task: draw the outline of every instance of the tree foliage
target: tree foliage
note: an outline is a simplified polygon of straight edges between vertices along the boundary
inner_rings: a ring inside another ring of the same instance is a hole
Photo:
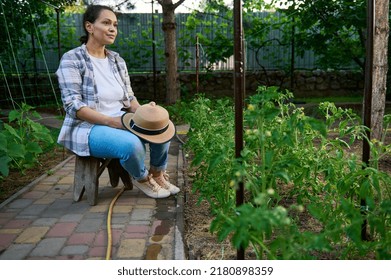
[[[5,47],[0,50],[0,55],[4,53],[17,53],[18,51],[24,44],[27,36],[36,36],[36,32],[35,28],[41,24],[48,22],[52,16],[55,9],[63,10],[68,5],[70,5],[76,2],[76,0],[58,0],[36,1],[18,0],[20,1],[8,0],[0,0],[0,7],[1,5],[0,14],[1,15],[0,26],[1,30],[5,33],[6,42]]]
[[[311,50],[316,54],[318,65],[323,68],[337,68],[356,67],[364,71],[365,65],[366,19],[366,0],[319,0],[315,1],[309,0],[300,1],[296,0],[277,0],[271,1],[245,0],[243,4],[243,25],[246,43],[246,47],[258,53],[257,59],[259,66],[265,49],[272,47],[276,45],[289,47],[294,41],[295,47],[295,56],[303,56],[307,50]],[[232,50],[226,53],[226,48],[222,47],[223,38],[220,36],[225,36],[228,41],[232,41],[233,28],[232,26],[227,36],[222,31],[225,25],[208,23],[203,20],[200,11],[195,11],[187,26],[195,29],[209,24],[213,30],[204,29],[200,32],[201,44],[205,45],[206,55],[211,62],[223,61],[233,54]],[[225,1],[219,0],[204,0],[200,5],[201,13],[214,14],[216,18],[215,22],[219,23],[224,18],[226,24],[232,25],[232,6],[227,5]],[[202,35],[208,32],[215,32],[217,40],[208,40]],[[278,38],[270,36],[271,32],[277,32],[283,35]],[[262,12],[269,16],[260,16]],[[230,45],[226,45],[227,49],[232,49]],[[274,61],[277,66],[279,61]]]
[[[300,54],[309,49],[313,50],[318,55],[320,66],[335,68],[355,64],[364,70],[365,66],[364,57],[365,59],[366,4],[366,0],[334,0],[336,1],[322,0],[315,1],[307,0],[300,1],[294,0],[288,0],[284,2],[288,7],[280,10],[293,19],[296,31],[295,34],[296,47]]]
[[[70,8],[72,9],[76,9],[90,5],[98,5],[98,4],[111,6],[114,10],[123,11],[135,9],[135,0],[115,0],[108,2],[109,1],[99,0],[75,0],[76,4],[78,4]]]
[[[233,7],[222,0],[205,0],[200,5],[200,10],[196,10],[188,19],[186,24],[189,30],[197,30],[197,35],[210,65],[206,68],[212,67],[214,62],[225,61],[233,55]],[[257,1],[252,0],[248,1],[243,1],[243,27],[246,44],[246,48],[252,50],[257,54],[256,61],[259,66],[263,67],[261,60],[265,58],[262,50],[278,45],[283,46],[288,43],[269,35],[273,31],[277,31],[281,34],[285,33],[279,29],[287,28],[287,26],[285,18],[276,18],[275,13],[264,12],[271,9],[271,5],[263,1]],[[277,60],[277,56],[267,57],[268,60],[275,59],[274,64],[278,65],[281,63]],[[213,20],[205,20],[212,15]]]

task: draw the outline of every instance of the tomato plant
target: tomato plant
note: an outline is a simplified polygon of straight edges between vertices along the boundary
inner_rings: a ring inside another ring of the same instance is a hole
[[[306,115],[303,108],[297,107],[288,101],[294,96],[290,93],[281,93],[274,87],[260,87],[255,95],[249,97],[244,114],[244,147],[239,160],[234,157],[234,108],[231,100],[225,99],[212,101],[201,95],[186,105],[180,104],[182,117],[190,126],[186,148],[192,153],[193,189],[199,192],[201,200],[207,200],[215,217],[210,228],[222,240],[230,238],[234,247],[252,249],[259,259],[314,259],[320,254],[329,254],[332,258],[345,259],[374,256],[378,259],[390,259],[391,233],[390,227],[391,201],[390,189],[391,175],[377,168],[378,159],[390,152],[391,145],[371,141],[372,160],[369,166],[364,165],[352,146],[355,142],[365,140],[367,128],[363,126],[359,116],[351,110],[338,108],[332,103],[326,102],[319,105],[320,117],[316,118]],[[235,191],[240,181],[245,183],[245,202],[238,208],[235,204]],[[372,242],[361,241],[361,229],[364,222],[368,222]],[[301,225],[307,222],[316,223],[318,230],[309,230]],[[365,210],[360,204],[362,197],[366,202]],[[385,120],[386,128],[390,121],[387,115]],[[307,218],[303,220],[304,213]]]

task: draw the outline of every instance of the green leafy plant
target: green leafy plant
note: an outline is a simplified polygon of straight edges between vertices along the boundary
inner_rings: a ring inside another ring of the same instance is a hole
[[[371,142],[372,160],[370,166],[365,166],[352,148],[356,142],[366,138],[366,130],[359,117],[352,110],[338,108],[332,103],[320,103],[319,110],[322,115],[318,118],[306,116],[303,110],[288,101],[293,97],[291,93],[281,93],[274,87],[260,87],[256,95],[249,97],[247,108],[244,112],[244,146],[240,159],[234,158],[234,115],[233,104],[228,100],[213,101],[201,96],[190,102],[182,114],[183,119],[190,124],[189,139],[185,146],[192,152],[193,185],[202,200],[207,200],[215,217],[211,225],[211,231],[216,233],[221,241],[229,237],[236,248],[251,248],[259,259],[312,259],[320,257],[347,259],[374,256],[379,259],[388,259],[391,246],[390,215],[391,195],[389,189],[391,182],[391,174],[378,170],[376,162],[389,151],[390,147],[375,141]],[[241,181],[245,185],[245,202],[239,206],[235,206],[235,191]],[[372,238],[371,242],[363,241],[361,237],[362,224],[367,223]],[[359,204],[362,199],[367,203],[365,209]],[[302,222],[312,223],[313,228]],[[385,128],[389,122],[385,117]]]
[[[8,123],[2,123],[0,129],[0,172],[1,176],[8,176],[10,168],[16,168],[22,172],[36,164],[38,160],[38,156],[43,153],[45,149],[52,145],[54,142],[53,138],[48,128],[38,123],[36,120],[40,119],[40,115],[30,106],[23,103],[20,109],[11,111],[8,116]]]
[[[191,128],[188,134],[189,139],[186,145],[191,148],[194,154],[192,161],[192,166],[198,167],[193,184],[194,190],[200,190],[200,199],[205,199],[216,208],[230,208],[234,202],[234,188],[229,185],[230,180],[234,154],[234,141],[233,137],[234,131],[233,119],[234,115],[232,103],[229,99],[225,99],[213,101],[200,95],[187,106],[183,106],[182,115],[184,121],[191,124]]]

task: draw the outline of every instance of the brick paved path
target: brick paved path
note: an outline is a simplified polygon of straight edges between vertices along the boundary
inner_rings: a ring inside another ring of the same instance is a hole
[[[100,178],[98,203],[95,207],[88,204],[85,193],[80,202],[74,202],[72,194],[75,158],[71,157],[58,166],[50,175],[45,175],[33,182],[12,198],[0,205],[0,259],[12,260],[33,259],[105,259],[107,247],[107,216],[110,203],[122,186],[111,188],[106,170]],[[177,196],[158,200],[147,197],[136,188],[122,192],[114,207],[111,220],[112,238],[112,246],[111,259],[133,259],[137,260],[154,259],[164,259],[168,260],[185,259],[184,248],[182,240],[182,191]],[[171,181],[179,187],[183,188],[182,166],[182,153],[180,142],[174,139],[170,149],[168,171]]]

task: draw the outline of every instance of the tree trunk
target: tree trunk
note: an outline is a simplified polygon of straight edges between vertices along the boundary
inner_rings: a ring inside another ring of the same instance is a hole
[[[166,95],[165,102],[167,105],[174,104],[180,97],[180,85],[178,77],[177,55],[176,40],[176,32],[175,9],[186,0],[179,0],[174,4],[172,0],[157,0],[162,7],[163,11],[163,19],[162,28],[164,32],[165,50],[166,72]]]
[[[381,141],[383,125],[383,118],[385,109],[386,91],[388,64],[388,48],[389,26],[388,19],[389,21],[389,0],[376,0],[375,11],[374,41],[373,70],[372,77],[373,81],[372,96],[371,137]]]

